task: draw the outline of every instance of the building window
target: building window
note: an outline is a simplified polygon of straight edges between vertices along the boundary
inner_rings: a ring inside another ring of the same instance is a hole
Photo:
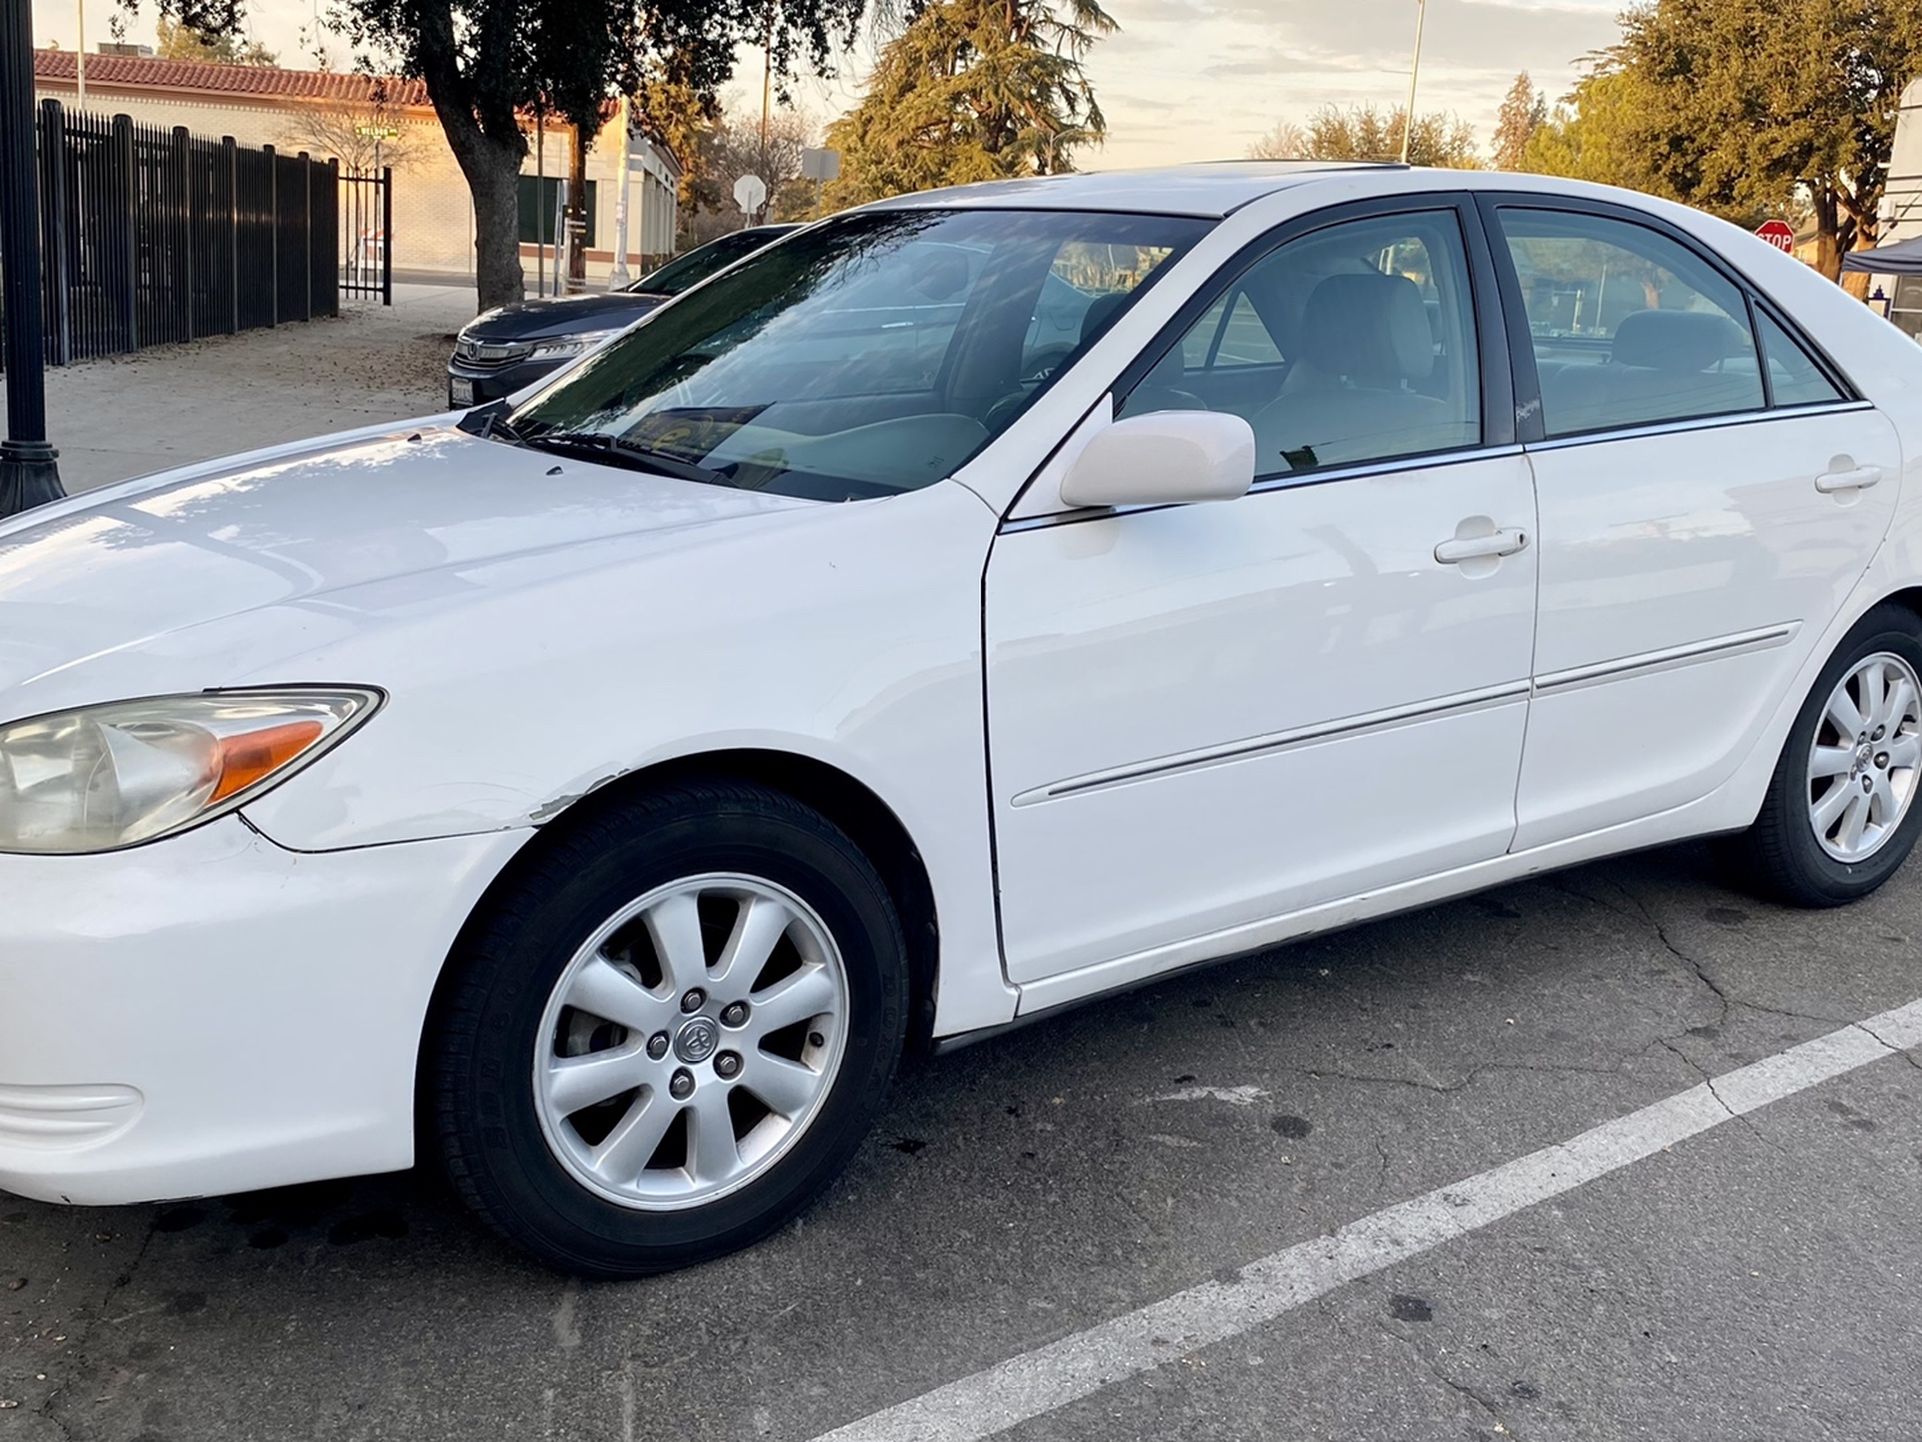
[[[522,244],[555,243],[557,236],[556,218],[562,182],[559,177],[539,177],[522,174],[518,179],[519,240]],[[590,180],[586,182],[585,215],[588,243],[592,244],[597,231],[597,182]]]

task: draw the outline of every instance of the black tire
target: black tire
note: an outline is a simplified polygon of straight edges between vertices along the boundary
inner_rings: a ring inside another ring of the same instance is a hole
[[[459,1195],[495,1230],[559,1270],[595,1279],[642,1276],[708,1260],[759,1240],[804,1209],[844,1168],[878,1113],[904,1048],[910,1016],[909,968],[897,910],[872,863],[846,835],[820,814],[778,793],[749,785],[689,783],[564,819],[488,902],[463,934],[430,1022],[423,1098],[448,1176]],[[595,1193],[575,1179],[547,1145],[537,1110],[531,1063],[548,997],[571,959],[596,928],[643,894],[682,877],[725,871],[765,878],[805,900],[833,936],[845,969],[849,1015],[840,1067],[812,1121],[777,1162],[741,1189],[681,1211],[638,1211]]]
[[[1790,729],[1756,821],[1746,832],[1717,841],[1718,858],[1733,882],[1768,899],[1805,908],[1833,907],[1859,899],[1880,888],[1908,857],[1922,828],[1922,804],[1911,804],[1889,840],[1867,857],[1851,864],[1831,855],[1821,844],[1809,817],[1808,760],[1828,699],[1840,680],[1865,658],[1880,652],[1894,653],[1922,674],[1922,620],[1905,608],[1885,603],[1871,610],[1844,638],[1817,679]]]

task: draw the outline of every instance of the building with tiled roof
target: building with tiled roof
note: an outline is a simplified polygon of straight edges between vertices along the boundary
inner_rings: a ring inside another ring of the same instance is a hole
[[[143,91],[342,103],[370,104],[382,94],[391,106],[423,108],[430,106],[425,86],[420,80],[373,76],[354,72],[314,71],[118,54],[89,54],[86,65],[88,86],[103,92]],[[35,52],[35,80],[42,82],[76,81],[79,56],[73,51],[41,50]]]
[[[105,114],[126,113],[139,123],[184,128],[195,134],[323,156],[330,153],[325,138],[373,121],[396,132],[384,157],[394,167],[393,236],[345,236],[347,251],[390,243],[397,273],[472,276],[474,231],[471,196],[420,81],[362,74],[168,59],[142,55],[89,53],[85,58],[85,109]],[[672,250],[678,219],[677,196],[680,168],[666,148],[636,134],[629,174],[628,265],[635,273]],[[572,132],[555,123],[537,135],[529,118],[530,150],[522,175],[522,251],[531,293],[541,272],[552,280],[554,213],[559,179],[567,174]],[[587,155],[590,277],[605,275],[613,260],[619,139],[610,126]],[[37,96],[74,108],[79,96],[79,56],[71,51],[44,49],[33,54]]]

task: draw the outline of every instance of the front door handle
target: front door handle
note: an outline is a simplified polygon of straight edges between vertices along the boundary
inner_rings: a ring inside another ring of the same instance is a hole
[[[1479,559],[1504,557],[1520,551],[1529,543],[1526,532],[1516,529],[1504,529],[1480,536],[1450,538],[1436,545],[1433,553],[1437,562],[1452,565]]]
[[[1817,476],[1814,483],[1818,492],[1829,493],[1846,490],[1862,490],[1876,485],[1882,477],[1882,468],[1874,465],[1865,465],[1850,468],[1833,470]]]

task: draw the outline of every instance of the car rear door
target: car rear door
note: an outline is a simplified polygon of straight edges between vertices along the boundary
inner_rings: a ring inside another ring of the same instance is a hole
[[[1533,702],[1518,794],[1517,851],[1602,829],[1691,803],[1729,778],[1866,566],[1893,514],[1901,454],[1894,429],[1787,318],[1693,238],[1637,210],[1528,196],[1482,202],[1518,343],[1516,390],[1535,432],[1525,436],[1540,505],[1540,587]]]
[[[1525,718],[1535,599],[1534,502],[1526,462],[1515,442],[1501,317],[1472,205],[1427,195],[1302,219],[1246,253],[1196,296],[1116,388],[1122,414],[1214,408],[1245,416],[1257,434],[1259,481],[1235,502],[1105,512],[1064,511],[1008,523],[993,548],[985,584],[991,782],[1005,951],[1011,978],[1031,985],[1035,1000],[1113,985],[1244,944],[1254,929],[1315,905],[1498,856],[1508,847]]]

